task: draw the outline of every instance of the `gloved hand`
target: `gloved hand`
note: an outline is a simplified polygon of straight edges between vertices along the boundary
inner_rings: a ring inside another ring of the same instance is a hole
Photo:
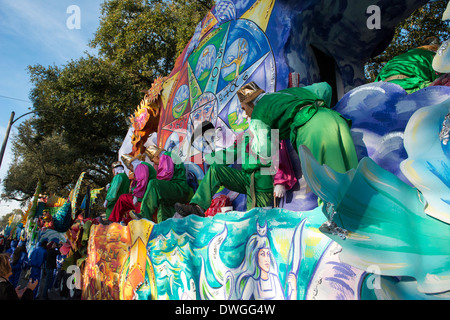
[[[105,192],[106,190],[107,192],[110,187],[110,183],[108,183],[105,188]]]
[[[138,199],[135,195],[133,198],[133,205],[136,206],[137,206],[138,202]]]
[[[274,198],[283,198],[285,196],[286,190],[285,186],[281,184],[276,184],[278,185],[275,185],[273,193]]]
[[[106,208],[108,203],[108,202],[106,199],[103,204],[103,207]]]

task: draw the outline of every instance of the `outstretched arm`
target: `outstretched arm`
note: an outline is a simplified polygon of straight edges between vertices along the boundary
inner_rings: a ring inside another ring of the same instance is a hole
[[[297,181],[293,167],[288,154],[287,149],[286,141],[282,140],[280,144],[279,157],[279,167],[277,172],[274,177],[274,184],[275,186],[279,185],[284,187],[282,188],[286,191],[290,190],[296,183]]]

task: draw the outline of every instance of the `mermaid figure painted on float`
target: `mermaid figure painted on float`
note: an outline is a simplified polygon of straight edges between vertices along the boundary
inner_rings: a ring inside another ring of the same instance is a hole
[[[297,281],[295,273],[289,273],[288,280],[289,287],[288,294],[285,293],[278,275],[278,267],[275,259],[272,254],[270,241],[267,235],[267,223],[261,228],[257,222],[257,232],[250,237],[246,244],[244,258],[241,263],[237,268],[230,269],[226,267],[220,259],[219,253],[220,245],[226,237],[226,228],[212,240],[208,249],[210,262],[214,277],[221,282],[221,288],[212,288],[206,277],[204,259],[202,262],[202,274],[200,278],[201,291],[202,299],[219,299],[242,300],[274,300],[297,299]],[[221,270],[227,270],[223,277]]]

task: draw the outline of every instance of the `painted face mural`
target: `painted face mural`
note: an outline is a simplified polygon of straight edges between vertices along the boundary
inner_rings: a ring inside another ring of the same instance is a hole
[[[270,267],[270,250],[268,249],[260,249],[258,253],[258,264],[261,269],[266,273],[269,273]]]
[[[134,221],[125,227],[117,225],[105,226],[94,226],[91,232],[97,236],[97,240],[90,240],[88,257],[84,277],[84,299],[133,299],[146,300],[150,299],[193,300],[243,300],[262,299],[267,300],[302,299],[357,299],[364,293],[362,283],[367,278],[364,272],[338,261],[339,246],[317,230],[326,218],[320,214],[320,208],[310,212],[294,212],[277,209],[267,210],[258,208],[243,214],[236,212],[207,219],[192,217],[185,220],[169,219],[164,223],[156,225],[146,220]],[[110,237],[109,242],[105,245],[104,237]]]

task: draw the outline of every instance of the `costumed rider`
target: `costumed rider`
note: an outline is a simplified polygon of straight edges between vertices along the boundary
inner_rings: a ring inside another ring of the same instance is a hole
[[[350,122],[329,107],[331,103],[331,88],[327,83],[323,82],[300,88],[289,88],[273,93],[266,93],[254,82],[250,82],[242,87],[237,93],[243,110],[251,120],[249,126],[253,139],[251,146],[253,153],[261,157],[268,156],[272,129],[277,129],[280,141],[289,139],[297,152],[300,145],[306,145],[320,164],[325,164],[336,171],[343,173],[351,169],[356,168],[358,163],[356,151],[350,131]],[[255,206],[266,207],[272,199],[272,177],[268,175],[261,175],[255,166],[247,166],[245,161],[242,166],[243,172],[221,165],[211,165],[189,205],[178,204],[176,208],[179,213],[185,216],[191,214],[203,215],[204,210],[209,206],[212,196],[221,185],[233,191],[247,194],[247,209],[249,209],[249,197]],[[254,192],[251,188],[252,184],[252,174],[254,178]]]
[[[159,223],[171,217],[175,214],[174,204],[178,202],[184,202],[188,200],[190,188],[187,183],[185,167],[180,158],[175,153],[166,151],[154,145],[150,145],[144,152],[154,164],[157,169],[156,179],[150,180],[148,187],[142,200],[140,215],[151,221],[156,211],[156,222]]]
[[[324,82],[313,84],[309,86],[289,88],[273,93],[266,93],[253,82],[243,86],[238,92],[238,96],[244,111],[251,120],[249,129],[257,139],[252,145],[253,152],[258,153],[267,145],[266,139],[271,139],[268,135],[261,133],[275,129],[279,130],[279,140],[289,139],[297,152],[300,145],[305,145],[311,152],[320,164],[325,164],[337,172],[343,173],[357,167],[358,161],[355,147],[350,130],[351,122],[334,110],[330,109],[332,90],[328,83]]]
[[[123,194],[129,193],[130,185],[130,180],[124,170],[124,165],[119,161],[115,161],[117,162],[112,163],[112,171],[114,176],[111,182],[107,187],[107,192],[104,204],[104,206],[106,209],[106,213],[105,218],[108,220],[111,213],[119,197]]]
[[[385,65],[377,76],[376,81],[381,81],[394,83],[400,85],[408,93],[414,92],[428,86],[439,77],[439,73],[434,70],[432,66],[434,58],[439,47],[439,40],[435,37],[428,37],[421,46],[408,51],[393,58]]]
[[[271,155],[265,161],[261,161],[260,155],[250,152],[250,145],[253,144],[253,137],[250,143],[250,136],[244,135],[242,143],[235,142],[235,145],[227,149],[214,152],[205,156],[205,161],[210,165],[204,177],[189,204],[176,203],[175,207],[176,211],[182,216],[187,216],[193,214],[203,217],[205,216],[205,211],[210,207],[213,198],[216,193],[222,186],[232,191],[247,195],[247,210],[257,207],[263,207],[272,206],[275,199],[284,197],[285,193],[295,185],[297,181],[288,155],[285,141],[281,141],[278,154],[279,158],[279,166],[272,166]],[[242,170],[228,166],[239,160],[242,165]]]
[[[129,193],[123,194],[119,197],[108,219],[109,221],[116,222],[122,222],[126,224],[133,219],[132,212],[139,213],[141,209],[141,201],[147,189],[149,181],[156,177],[156,171],[150,164],[144,161],[145,155],[140,155],[133,157],[129,155],[121,155],[122,162],[126,165],[129,170],[130,188]]]

